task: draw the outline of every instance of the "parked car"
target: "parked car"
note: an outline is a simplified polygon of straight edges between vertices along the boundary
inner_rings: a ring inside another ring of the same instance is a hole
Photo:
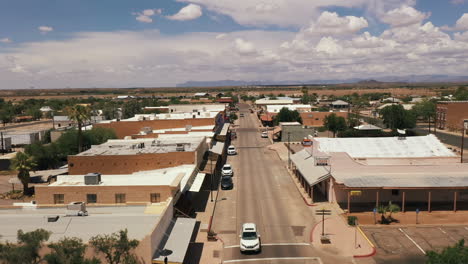
[[[224,190],[228,190],[233,188],[233,182],[231,177],[229,176],[223,176],[221,179],[221,189]]]
[[[240,113],[240,117],[244,117],[244,114],[242,113]]]
[[[253,223],[243,223],[240,238],[240,251],[243,252],[260,252],[261,250],[261,245],[260,236],[257,231],[256,225]]]
[[[230,155],[235,155],[237,154],[236,149],[233,145],[230,145],[227,149],[227,154]]]
[[[261,134],[261,137],[264,138],[268,138],[268,132],[267,131],[263,131]]]
[[[233,170],[231,165],[230,164],[227,164],[223,165],[221,172],[222,176],[233,176]]]

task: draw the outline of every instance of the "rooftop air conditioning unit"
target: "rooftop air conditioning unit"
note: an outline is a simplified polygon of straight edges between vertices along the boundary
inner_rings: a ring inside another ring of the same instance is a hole
[[[99,185],[99,184],[101,181],[101,174],[99,173],[89,173],[85,175],[84,178],[85,185]]]

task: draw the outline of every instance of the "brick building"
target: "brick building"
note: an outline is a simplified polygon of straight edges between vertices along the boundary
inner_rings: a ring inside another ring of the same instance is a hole
[[[140,171],[151,170],[180,166],[186,164],[193,164],[199,166],[208,147],[206,138],[202,136],[183,135],[179,135],[172,137],[166,137],[162,139],[147,138],[127,140],[110,140],[103,144],[95,146],[88,150],[73,156],[68,156],[69,175],[77,175],[97,172],[103,174],[129,174]]]
[[[217,120],[213,117],[204,118],[200,118],[194,117],[196,118],[170,119],[160,119],[148,120],[146,119],[126,121],[111,121],[113,122],[95,124],[94,126],[99,127],[109,128],[114,130],[116,134],[119,139],[123,139],[124,137],[139,134],[143,130],[171,129],[176,128],[184,128],[188,126],[202,126],[215,125]]]
[[[89,183],[85,180],[86,176],[82,174],[78,175],[69,175],[57,176],[57,181],[46,186],[36,186],[35,191],[37,205],[53,205],[66,204],[78,201],[85,202],[89,205],[100,205],[137,204],[143,205],[151,203],[159,203],[168,200],[184,189],[189,180],[194,178],[196,171],[196,165],[182,165],[177,167],[155,170],[143,171],[127,174],[117,174],[113,175],[109,174],[100,175],[98,181]]]
[[[468,118],[468,101],[440,101],[437,105],[436,119],[437,129],[447,129],[453,131],[461,131],[463,127],[463,120]]]
[[[339,117],[342,117],[346,119],[348,116],[348,112],[303,112],[305,113],[300,113],[303,123],[304,126],[318,127],[322,127],[324,125],[324,121],[327,116],[331,114],[335,114]]]

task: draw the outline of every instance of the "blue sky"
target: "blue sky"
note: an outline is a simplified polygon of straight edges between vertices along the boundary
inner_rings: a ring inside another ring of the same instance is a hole
[[[242,80],[271,80],[275,79],[300,80],[381,76],[389,72],[399,75],[410,72],[427,74],[440,73],[451,75],[462,74],[466,69],[462,63],[456,69],[449,64],[462,59],[461,53],[466,53],[468,34],[468,1],[458,0],[334,0],[326,1],[292,0],[287,1],[275,0],[138,0],[134,1],[122,0],[18,0],[12,1],[2,0],[0,4],[0,76],[9,81],[6,88],[81,86],[170,86],[190,80],[213,80],[231,78]],[[409,64],[411,68],[401,68],[396,59]],[[81,76],[86,80],[69,80],[73,74]],[[374,62],[376,52],[380,53],[381,64]],[[426,60],[433,56],[436,62],[428,66]],[[167,72],[178,74],[168,78]],[[111,49],[119,59],[112,57]],[[119,42],[114,47],[112,40]]]

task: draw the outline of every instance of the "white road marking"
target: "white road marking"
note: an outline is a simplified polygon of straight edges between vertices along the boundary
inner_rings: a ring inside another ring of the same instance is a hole
[[[223,261],[223,263],[227,263],[244,262],[262,261],[281,260],[315,260],[322,264],[321,258],[317,257],[280,257],[276,258],[265,258],[247,259],[229,260]]]
[[[310,246],[310,244],[308,243],[269,243],[265,244],[261,244],[261,246]],[[226,246],[224,247],[225,249],[230,248],[238,248],[241,246],[237,245],[233,245],[229,246]]]
[[[426,253],[413,239],[400,228],[398,229],[415,245],[416,245],[417,248],[425,255],[426,255]]]
[[[448,236],[451,240],[456,242],[458,240],[456,240],[445,231],[440,227],[438,229],[443,233]]]

